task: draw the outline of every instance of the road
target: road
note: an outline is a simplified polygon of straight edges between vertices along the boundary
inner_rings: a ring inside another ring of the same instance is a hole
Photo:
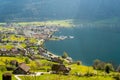
[[[22,80],[22,79],[18,77],[21,76],[39,76],[43,74],[49,74],[49,72],[35,72],[35,74],[25,75],[14,75],[14,77],[18,80]]]

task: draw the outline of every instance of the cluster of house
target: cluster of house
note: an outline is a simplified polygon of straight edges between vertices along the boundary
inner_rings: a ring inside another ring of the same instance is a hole
[[[57,27],[48,26],[50,27],[44,26],[26,26],[24,27],[17,27],[15,28],[17,32],[16,34],[21,34],[27,37],[33,37],[38,39],[42,39],[46,40],[50,38],[51,36],[52,38],[52,34],[58,30]]]
[[[6,24],[4,28],[8,29],[6,30],[0,30],[0,33],[13,34],[22,35],[26,37],[33,37],[38,39],[42,39],[46,40],[52,37],[52,34],[57,31],[58,31],[58,28],[55,26],[44,26],[46,25],[42,26],[36,26],[32,25],[26,26],[20,26],[19,28],[19,25],[14,25],[10,24],[8,25]],[[5,27],[8,26],[10,27]],[[9,29],[12,28],[14,29]]]
[[[30,74],[30,68],[27,64],[26,66],[26,63],[22,62],[23,63],[18,63],[18,61],[16,60],[12,60],[10,61],[10,65],[15,66],[16,67],[12,67],[8,66],[5,68],[9,71],[13,70],[13,74]]]
[[[18,55],[22,54],[20,55],[26,55],[26,51],[23,49],[12,47],[14,48],[9,49],[9,50],[5,48],[1,48],[0,51],[0,55],[3,56],[7,56]]]
[[[59,63],[63,63],[63,60],[58,56],[53,54],[48,51],[46,50],[48,49],[40,48],[39,49],[39,54],[44,57],[48,60]],[[66,57],[68,58],[64,59],[70,63],[73,62],[73,61],[71,57]]]
[[[16,65],[16,67],[13,71],[13,74],[33,74],[33,72],[30,72],[30,67],[23,62],[24,63],[19,63],[15,60],[11,61],[11,63],[15,65]],[[66,65],[60,64],[53,64],[51,68],[51,70],[53,74],[57,74],[61,72],[66,75],[70,73],[69,72],[71,71],[71,68],[64,66]]]

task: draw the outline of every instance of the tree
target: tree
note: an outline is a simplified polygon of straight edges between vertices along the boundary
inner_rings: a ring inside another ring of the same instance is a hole
[[[3,72],[7,70],[5,66],[0,66],[0,71]]]
[[[77,65],[81,65],[83,63],[81,61],[77,61]]]
[[[105,65],[106,63],[101,61],[97,59],[98,60],[95,60],[93,64],[93,68],[97,70],[104,70],[105,69]]]
[[[62,58],[67,58],[68,56],[69,55],[65,52],[64,51]]]
[[[27,64],[31,63],[30,62],[29,58],[25,58],[25,63]]]
[[[116,70],[118,72],[120,72],[120,65],[119,65]]]
[[[108,62],[105,66],[105,72],[109,74],[111,72],[109,71],[114,71],[113,65],[109,63]]]
[[[6,58],[5,63],[7,66],[9,63],[9,62]]]

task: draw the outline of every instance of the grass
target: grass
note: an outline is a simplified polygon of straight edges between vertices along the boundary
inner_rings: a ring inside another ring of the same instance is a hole
[[[8,50],[12,49],[14,46],[10,44],[6,44],[8,45],[0,45],[0,48],[4,48]]]
[[[32,73],[33,71],[38,72],[40,71],[45,72],[48,70],[46,69],[51,69],[51,65],[55,63],[50,61],[49,61],[42,59],[41,60],[31,61],[30,64],[28,64],[31,68]],[[39,63],[36,63],[37,62]]]
[[[85,73],[89,71],[90,72],[94,72],[95,71],[91,66],[87,66],[74,64],[67,67],[70,67],[72,69],[71,74],[73,74],[77,72],[78,73]]]
[[[9,61],[13,60],[17,60],[19,62],[24,62],[24,58],[16,57],[0,57],[0,63],[3,63],[1,64],[0,65],[5,65],[5,61],[8,60]]]
[[[4,65],[6,64],[2,61],[0,61],[0,65]]]
[[[23,80],[112,80],[114,79],[108,76],[105,77],[103,76],[88,77],[79,77],[71,75],[66,76],[64,75],[48,74],[43,74],[45,75],[37,76],[21,76],[19,77]]]
[[[11,41],[23,42],[25,39],[25,37],[21,36],[17,37],[14,35],[10,35],[9,38],[10,42]]]
[[[37,43],[38,42],[37,39],[33,38],[31,38],[29,39],[30,43]]]

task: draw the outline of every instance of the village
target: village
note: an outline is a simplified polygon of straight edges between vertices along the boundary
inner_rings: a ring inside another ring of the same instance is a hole
[[[34,25],[29,24],[25,25],[16,23],[3,23],[5,24],[0,24],[0,79],[3,80],[32,80],[52,80],[56,79],[63,80],[83,80],[83,78],[86,80],[89,78],[91,80],[102,80],[100,79],[107,80],[118,80],[120,79],[119,75],[120,70],[120,66],[119,65],[115,72],[115,68],[114,70],[113,66],[111,63],[107,63],[99,60],[95,60],[93,64],[93,66],[86,66],[82,64],[82,61],[78,60],[79,61],[75,61],[65,52],[60,56],[56,55],[48,50],[48,49],[44,47],[44,42],[57,38],[53,36],[55,32],[59,31],[58,25]],[[70,36],[70,38],[75,38],[72,36]],[[62,40],[64,37],[65,36],[62,36]]]
[[[23,26],[19,25],[15,26],[14,24],[3,24],[5,25],[0,25],[2,26],[0,32],[0,56],[3,57],[15,57],[22,56],[26,57],[27,60],[34,61],[39,59],[43,59],[51,62],[55,62],[55,63],[51,68],[55,74],[56,73],[60,72],[57,70],[59,70],[64,72],[64,74],[68,74],[70,70],[70,68],[67,68],[64,64],[63,66],[63,61],[68,62],[66,63],[70,63],[72,62],[72,58],[68,57],[65,59],[50,52],[46,49],[44,47],[44,42],[50,39],[55,32],[58,31],[58,28],[54,26],[35,26],[31,25]],[[9,71],[13,70],[13,74],[25,75],[26,74],[31,76],[32,73],[32,76],[34,72],[30,72],[30,66],[29,66],[24,62],[19,63],[17,60],[13,60],[9,61],[7,58],[5,62],[15,67],[7,67],[6,65],[7,70]],[[15,77],[19,79],[19,78],[15,76]],[[60,64],[55,64],[58,63]],[[38,71],[37,73],[39,73]]]

